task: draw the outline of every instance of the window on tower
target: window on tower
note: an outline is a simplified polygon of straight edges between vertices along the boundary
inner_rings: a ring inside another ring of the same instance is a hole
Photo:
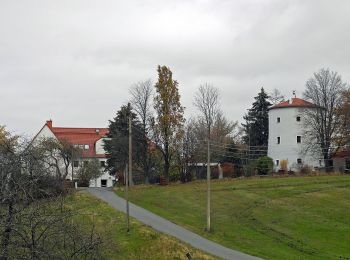
[[[280,144],[280,137],[277,137],[277,144]]]
[[[300,122],[301,120],[301,118],[302,117],[298,116],[296,117],[296,121]]]
[[[277,117],[277,123],[280,123],[280,117]]]
[[[297,136],[297,143],[301,143],[301,136]]]

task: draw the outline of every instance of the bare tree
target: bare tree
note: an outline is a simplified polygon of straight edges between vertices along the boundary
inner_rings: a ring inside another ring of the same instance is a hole
[[[211,84],[206,83],[202,85],[201,84],[195,95],[194,100],[194,104],[198,109],[200,111],[201,115],[204,120],[206,124],[207,133],[207,137],[209,140],[211,131],[216,117],[220,110],[219,107],[219,93],[218,89],[212,86]]]
[[[234,122],[227,119],[221,111],[217,115],[213,123],[211,130],[210,138],[212,146],[211,153],[212,160],[218,162],[223,158],[225,154],[226,146],[232,142],[239,143],[239,138],[240,130],[238,126],[238,121]],[[196,138],[198,145],[196,146],[195,159],[199,161],[203,162],[207,156],[206,151],[205,153],[206,147],[207,129],[205,121],[202,117],[198,119],[193,121],[193,126],[192,128],[193,134]]]
[[[95,181],[95,187],[97,187],[97,179],[101,176],[103,172],[102,172],[99,160],[95,158],[83,164],[79,169],[77,173],[77,177],[79,181],[79,186],[88,187],[89,187],[91,179]]]
[[[149,78],[148,80],[142,81],[135,84],[129,90],[132,98],[131,99],[131,103],[134,109],[140,118],[144,129],[147,129],[149,122],[149,118],[151,115],[152,103],[151,105],[153,94],[153,89],[152,82]]]
[[[350,143],[350,89],[346,89],[348,90],[343,91],[342,96],[343,96],[341,105],[339,107],[337,111],[337,115],[340,117],[341,123],[339,127],[337,136],[336,140],[339,146],[349,145]]]
[[[192,178],[190,170],[196,159],[196,155],[198,154],[201,143],[198,139],[198,134],[197,136],[195,131],[196,125],[194,118],[190,118],[186,123],[184,127],[184,134],[182,137],[181,144],[177,152],[177,157],[178,165],[180,168],[180,178],[182,182],[186,182],[191,181]]]
[[[39,144],[35,144],[41,153],[39,158],[46,167],[51,170],[52,173],[56,175],[59,180],[64,181],[69,174],[69,170],[72,165],[72,161],[75,159],[80,158],[81,154],[81,150],[74,147],[71,143],[63,141],[59,141],[53,138],[48,138],[40,140]]]
[[[342,81],[341,77],[337,72],[326,69],[322,69],[312,75],[314,76],[306,82],[306,89],[304,93],[304,97],[316,106],[312,109],[304,109],[304,116],[306,143],[307,148],[321,153],[325,162],[326,169],[329,170],[330,166],[330,161],[334,151],[332,147],[335,135],[336,134],[341,123],[340,117],[337,111],[342,102],[342,93],[344,90],[346,84]]]
[[[207,215],[207,228],[206,226],[207,231],[210,231],[210,177],[211,179],[210,166],[211,161],[210,158],[210,140],[211,130],[216,116],[219,112],[219,106],[218,102],[219,98],[219,93],[218,89],[209,84],[205,84],[200,86],[194,98],[194,105],[199,109],[200,113],[206,124],[207,136]]]
[[[0,144],[0,259],[40,259],[44,258],[63,259],[98,258],[98,246],[101,242],[93,227],[90,232],[81,229],[79,223],[73,219],[77,213],[67,208],[64,202],[65,194],[61,192],[56,193],[55,186],[61,188],[60,180],[56,178],[43,162],[41,150],[36,146],[30,145],[25,141],[18,141],[7,133],[2,136]]]
[[[143,138],[144,136],[143,143],[143,153],[142,151],[143,156],[142,161],[143,169],[145,176],[145,182],[148,183],[149,179],[150,169],[152,164],[151,159],[149,148],[149,141],[148,134],[150,122],[152,111],[152,103],[151,105],[153,94],[153,89],[152,82],[149,78],[148,80],[142,81],[135,84],[130,88],[131,100],[132,107],[133,107],[139,117],[141,121]]]
[[[277,104],[283,101],[284,101],[285,98],[278,89],[274,88],[269,94],[269,102],[270,100],[272,104]]]

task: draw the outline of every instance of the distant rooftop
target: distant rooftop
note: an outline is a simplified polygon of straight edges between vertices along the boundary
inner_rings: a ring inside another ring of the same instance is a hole
[[[84,149],[82,156],[85,157],[99,157],[95,151],[95,145],[97,141],[104,137],[108,134],[108,128],[82,128],[60,127],[53,127],[52,120],[47,120],[46,124],[57,138],[57,139],[61,141],[65,141],[75,145],[88,145],[88,149]],[[102,156],[105,157],[105,155]]]
[[[312,103],[307,101],[300,98],[295,98],[297,97],[290,99],[292,100],[283,101],[269,108],[269,110],[278,108],[295,107],[316,107],[316,105]]]

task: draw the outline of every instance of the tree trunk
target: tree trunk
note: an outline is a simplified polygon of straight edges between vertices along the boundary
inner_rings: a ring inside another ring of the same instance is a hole
[[[145,142],[144,152],[143,165],[145,181],[145,184],[149,184],[149,163],[148,165],[149,160],[148,155],[149,157],[148,152],[148,146],[147,148],[148,144],[146,143]]]
[[[164,168],[164,176],[166,180],[167,183],[169,183],[169,172],[170,166],[169,159],[167,158],[165,159]]]
[[[332,170],[330,166],[331,166],[330,161],[330,159],[328,153],[326,153],[324,154],[324,158],[325,168],[326,172],[331,172]]]
[[[145,180],[144,181],[146,185],[150,184],[149,180],[149,176],[147,175],[145,175]]]
[[[8,259],[8,248],[10,241],[10,237],[12,230],[13,212],[13,203],[14,202],[10,201],[8,207],[8,214],[5,228],[3,238],[1,245],[1,251],[4,252],[0,256],[1,259]]]
[[[167,142],[165,142],[164,160],[164,176],[166,180],[167,184],[169,181],[169,176],[170,162],[169,147],[169,143]]]

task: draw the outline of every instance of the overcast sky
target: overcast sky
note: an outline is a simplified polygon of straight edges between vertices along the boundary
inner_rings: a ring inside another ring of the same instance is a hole
[[[188,0],[146,1],[86,0],[34,1],[0,0],[0,125],[6,125],[8,129],[16,133],[35,134],[48,119],[52,118],[54,126],[93,127],[105,127],[118,109],[129,100],[128,88],[134,83],[150,78],[157,81],[157,64],[169,66],[178,82],[182,103],[186,108],[186,118],[197,113],[192,103],[194,94],[200,84],[208,82],[220,89],[222,108],[229,119],[241,121],[243,116],[262,86],[268,91],[277,88],[289,99],[293,90],[301,97],[307,79],[323,66],[339,72],[346,82],[350,83],[350,1],[293,0],[267,1],[258,0],[252,1],[192,1]]]

